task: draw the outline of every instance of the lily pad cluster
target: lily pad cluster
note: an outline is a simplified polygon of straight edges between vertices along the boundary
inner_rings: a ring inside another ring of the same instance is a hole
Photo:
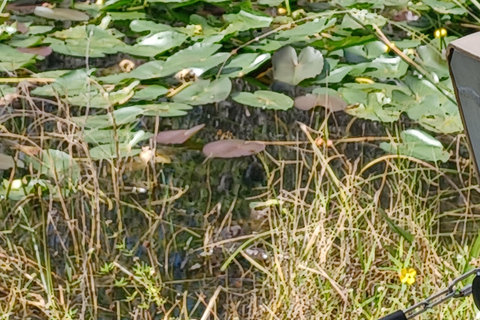
[[[77,3],[71,8],[20,1],[8,2],[8,14],[0,29],[0,68],[6,72],[28,72],[32,77],[52,79],[51,83],[31,90],[33,95],[58,99],[73,106],[100,110],[94,114],[74,117],[74,121],[91,141],[96,140],[102,151],[94,154],[94,158],[114,157],[111,136],[107,131],[114,127],[129,132],[140,117],[181,117],[197,106],[212,104],[227,100],[251,107],[285,112],[294,106],[302,110],[313,112],[320,106],[332,112],[344,112],[360,118],[387,123],[397,121],[404,113],[429,132],[447,134],[461,131],[462,127],[452,90],[443,49],[455,36],[429,40],[418,36],[418,31],[426,31],[435,27],[425,16],[433,14],[449,19],[451,14],[462,15],[468,12],[457,3],[432,0],[421,2],[364,0],[360,2],[341,0],[329,4],[333,9],[337,5],[343,10],[311,10],[307,7],[280,14],[283,2],[262,0],[240,4],[219,0],[202,1],[190,0],[149,0],[138,6],[129,1],[113,0],[94,4]],[[117,70],[106,75],[93,68],[36,72],[37,61],[52,53],[88,59],[111,57],[121,53],[130,57],[134,66],[127,70]],[[119,145],[126,151],[136,153],[142,151],[132,143],[148,139],[151,134],[123,135]],[[393,21],[395,27],[407,31],[388,43],[378,34],[371,33]],[[255,82],[259,89],[253,92],[236,92],[231,80],[240,77]],[[307,93],[301,96],[274,91],[278,83],[287,88],[302,87]],[[365,7],[380,9],[395,7],[398,12],[391,20]],[[70,21],[71,25],[64,29],[62,21]],[[192,74],[192,79],[183,76]]]

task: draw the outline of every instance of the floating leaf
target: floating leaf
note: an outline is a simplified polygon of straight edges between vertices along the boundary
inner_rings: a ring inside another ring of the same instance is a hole
[[[321,106],[328,110],[334,112],[346,110],[347,104],[342,98],[335,90],[327,88],[316,88],[312,94],[308,94],[304,96],[300,96],[295,99],[295,107],[302,110],[309,110],[317,106]]]
[[[154,34],[150,35],[142,39],[136,44],[133,46],[124,46],[118,49],[119,51],[130,54],[145,57],[153,57],[166,51],[179,46],[183,44],[187,38],[187,36],[183,34],[177,32],[171,31],[164,31]]]
[[[122,20],[127,20],[144,19],[146,18],[146,14],[144,12],[130,11],[128,12],[110,12],[108,13],[110,17],[111,17],[113,21]]]
[[[36,6],[33,13],[38,16],[49,19],[60,20],[65,21],[87,21],[91,18],[88,15],[80,11],[71,9],[63,8],[55,8],[51,9],[47,7],[41,6]]]
[[[72,117],[72,121],[81,126],[89,128],[94,128],[98,129],[110,127],[114,125],[112,117],[112,114],[115,120],[115,125],[121,125],[133,122],[135,121],[138,115],[142,114],[142,109],[137,107],[125,107],[120,109],[116,110],[111,114],[101,115],[92,115],[86,116]]]
[[[261,66],[264,63],[270,59],[271,55],[267,53],[263,54],[249,53],[241,54],[234,57],[223,69],[222,74],[232,78],[241,77],[247,74]]]
[[[266,16],[262,16],[256,15],[242,10],[236,14],[227,14],[223,15],[223,18],[227,24],[227,28],[222,32],[225,34],[230,34],[235,32],[249,30],[249,29],[264,28],[269,27],[274,18]]]
[[[46,46],[40,46],[42,47],[23,48],[17,48],[18,51],[23,53],[27,53],[37,55],[44,56],[44,57],[49,55],[52,53],[52,49],[50,47]]]
[[[199,131],[206,125],[204,124],[200,124],[189,129],[183,130],[173,130],[163,131],[156,135],[156,142],[163,144],[182,144]]]
[[[449,14],[460,15],[465,14],[468,12],[465,8],[458,5],[454,2],[441,1],[437,0],[424,0],[423,3],[427,5],[436,11],[442,14]]]
[[[265,149],[265,145],[262,143],[254,141],[249,141],[234,139],[230,140],[222,140],[209,143],[204,146],[203,152],[207,157],[212,158],[233,158],[245,156],[250,156],[260,152]]]
[[[206,71],[224,62],[229,57],[229,53],[222,52],[215,54],[214,53],[220,49],[222,45],[208,43],[204,42],[200,42],[193,45],[172,55],[165,61],[154,61],[148,62],[140,66],[129,73],[125,73],[103,77],[99,80],[109,83],[117,83],[126,79],[138,79],[143,80],[164,77],[172,75],[184,69],[195,69],[197,73],[202,74]]]
[[[142,114],[146,116],[174,117],[186,115],[188,110],[190,110],[193,108],[189,105],[181,103],[166,102],[157,104],[137,105],[134,106],[142,110]]]
[[[0,70],[12,71],[34,62],[35,55],[33,54],[20,52],[13,48],[4,44],[0,44]]]
[[[230,79],[226,77],[223,77],[218,79],[211,82],[208,80],[199,80],[195,82],[191,85],[173,97],[174,102],[186,103],[192,105],[201,105],[211,103],[219,102],[225,100],[229,96],[232,86]]]
[[[42,174],[55,179],[60,182],[71,179],[72,183],[76,184],[80,177],[80,168],[77,162],[68,154],[62,151],[54,149],[50,149],[46,150],[42,150],[38,157],[27,157],[26,161],[32,164],[34,169],[38,170]]]
[[[293,105],[293,100],[289,97],[283,94],[270,91],[263,90],[259,90],[252,94],[248,92],[242,92],[234,96],[233,95],[233,100],[239,103],[254,107],[258,107],[263,109],[280,110],[285,110],[290,109]]]
[[[98,160],[113,159],[117,158],[117,151],[115,143],[110,144],[104,144],[94,147],[89,150],[90,156],[93,160]],[[141,149],[137,148],[132,148],[126,143],[122,143],[124,144],[119,144],[118,154],[121,158],[128,157],[132,157],[141,153]]]
[[[92,57],[103,57],[107,54],[114,54],[128,47],[125,43],[118,38],[123,35],[116,30],[112,29],[105,30],[95,25],[78,26],[64,30],[55,32],[52,36],[45,39],[43,43],[50,43],[50,45],[54,51],[62,54],[83,57],[87,56]]]
[[[170,26],[165,24],[158,24],[152,21],[148,20],[135,20],[130,23],[130,29],[135,32],[140,32],[149,31],[152,33],[154,33],[166,31],[171,31],[174,29]]]
[[[405,75],[408,68],[408,64],[399,57],[390,58],[384,57],[379,57],[370,62],[360,63],[355,66],[349,73],[349,74],[353,76],[372,77],[383,79],[399,78]],[[373,69],[372,71],[368,71],[368,69]]]
[[[409,129],[404,131],[400,134],[402,141],[399,143],[388,143],[384,142],[380,144],[380,147],[387,152],[396,154],[400,154],[417,158],[422,160],[431,161],[438,161],[447,162],[451,155],[446,151],[440,142],[430,135],[422,131],[414,129]]]
[[[0,170],[6,170],[15,167],[15,162],[13,157],[0,153]]]
[[[153,100],[159,97],[160,96],[164,95],[169,91],[165,87],[157,85],[151,85],[143,89],[136,91],[133,97],[132,96],[132,100]]]
[[[305,95],[296,97],[294,101],[294,106],[298,109],[302,110],[307,111],[317,106],[317,95],[313,94],[307,94]]]
[[[89,76],[84,69],[77,70],[71,71],[56,79],[54,83],[40,87],[35,88],[32,93],[36,95],[47,96],[52,96],[59,95],[62,97],[70,95],[71,96],[78,95],[82,93],[88,92]]]
[[[430,46],[424,45],[417,48],[417,52],[420,58],[418,59],[420,64],[429,71],[433,72],[440,78],[444,78],[449,77],[449,72],[446,59],[442,55],[438,50]]]
[[[303,24],[291,29],[278,32],[275,37],[276,39],[293,38],[298,39],[295,41],[301,41],[303,38],[317,34],[330,27],[335,25],[336,19],[319,18],[312,21],[307,22]]]
[[[300,53],[298,57],[294,48],[288,46],[274,53],[272,60],[274,79],[292,85],[296,85],[305,79],[314,77],[322,72],[324,62],[322,53],[319,51],[311,47],[305,47]]]
[[[83,135],[82,137],[87,143],[98,144],[108,144],[106,143],[114,144],[115,140],[114,129],[88,129],[83,131]],[[137,143],[141,141],[147,140],[153,136],[153,134],[146,132],[142,130],[138,131],[134,131],[130,128],[117,128],[116,133],[117,137],[121,143],[127,143],[133,146]]]

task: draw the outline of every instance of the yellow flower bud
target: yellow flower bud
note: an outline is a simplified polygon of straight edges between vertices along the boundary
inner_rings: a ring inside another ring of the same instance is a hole
[[[355,80],[357,83],[369,84],[372,84],[376,82],[372,80],[373,79],[363,77],[359,77],[355,78]]]
[[[278,16],[279,15],[285,15],[287,14],[287,10],[285,8],[281,8],[281,7],[277,9]]]

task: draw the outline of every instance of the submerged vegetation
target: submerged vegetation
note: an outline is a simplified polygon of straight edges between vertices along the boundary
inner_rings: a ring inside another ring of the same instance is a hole
[[[0,0],[0,263],[0,319],[374,319],[406,307],[443,287],[449,280],[478,265],[480,253],[478,226],[479,192],[446,62],[446,46],[453,40],[479,29],[480,5],[477,1],[424,0],[420,1],[338,0],[329,2],[262,0],[249,1],[145,0],[71,1],[53,2]],[[429,318],[474,318],[475,311],[470,300],[457,300],[438,308]]]

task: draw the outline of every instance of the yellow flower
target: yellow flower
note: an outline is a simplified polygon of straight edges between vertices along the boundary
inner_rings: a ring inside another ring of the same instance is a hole
[[[417,274],[416,270],[412,268],[406,269],[408,268],[403,268],[400,273],[399,276],[401,283],[411,285],[415,283],[415,278]]]
[[[390,43],[385,45],[384,48],[384,52],[388,53],[390,52],[392,48],[396,47],[395,43],[394,42],[390,42]]]
[[[434,37],[437,38],[446,37],[447,35],[447,30],[444,28],[440,28],[442,29],[438,29],[434,31]]]
[[[281,7],[277,9],[278,14],[281,15],[285,15],[287,14],[287,10],[285,8],[281,8]]]
[[[194,34],[201,34],[203,31],[203,27],[200,25],[194,25]]]

